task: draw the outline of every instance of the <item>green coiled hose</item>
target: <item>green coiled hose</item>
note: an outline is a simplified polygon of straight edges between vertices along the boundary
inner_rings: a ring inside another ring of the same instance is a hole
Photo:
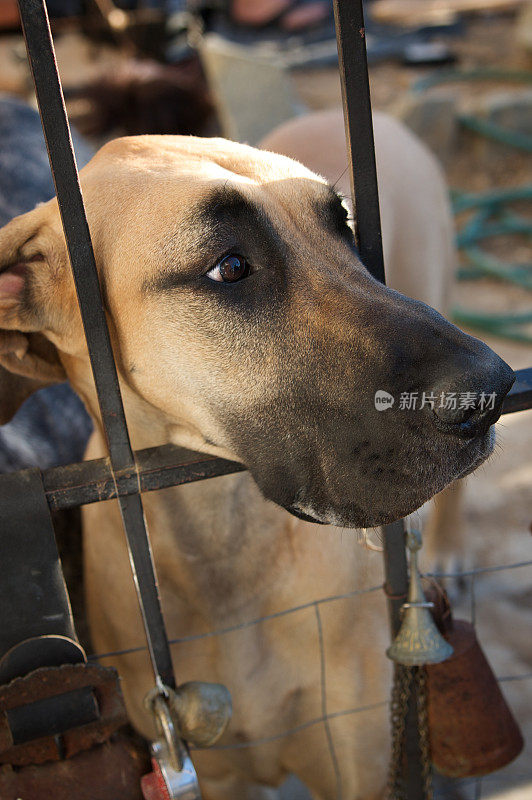
[[[485,277],[490,277],[513,284],[532,292],[532,263],[516,264],[504,261],[484,251],[479,245],[482,240],[503,235],[516,234],[532,237],[532,221],[515,213],[508,205],[517,202],[532,201],[532,183],[509,189],[497,189],[480,194],[461,192],[454,189],[451,193],[454,213],[459,214],[465,211],[475,212],[459,231],[457,237],[457,245],[465,257],[466,265],[459,268],[457,275],[459,280],[474,280]],[[452,317],[456,322],[515,342],[532,343],[532,334],[527,332],[526,327],[532,325],[532,311],[510,314],[498,314],[477,312],[462,308],[453,308]],[[422,79],[414,85],[413,90],[419,92],[445,82],[456,81],[491,80],[532,83],[532,72],[480,68],[472,70],[445,70]],[[467,114],[458,115],[458,120],[462,126],[480,135],[510,147],[532,153],[532,137],[519,131],[509,130],[493,122]]]

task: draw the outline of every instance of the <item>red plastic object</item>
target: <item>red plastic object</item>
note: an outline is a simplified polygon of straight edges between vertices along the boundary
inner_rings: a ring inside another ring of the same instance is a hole
[[[145,800],[171,800],[166,783],[160,769],[158,762],[152,758],[152,763],[153,771],[145,775],[141,778],[141,788]]]

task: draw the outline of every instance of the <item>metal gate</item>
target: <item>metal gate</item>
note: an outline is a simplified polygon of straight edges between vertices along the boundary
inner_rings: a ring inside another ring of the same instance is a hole
[[[153,671],[154,685],[164,695],[165,687],[176,687],[169,645],[162,616],[153,561],[142,506],[141,493],[241,471],[245,467],[233,462],[189,452],[170,445],[133,452],[130,442],[70,136],[44,0],[19,0],[22,22],[80,308],[110,457],[44,470],[29,470],[0,477],[0,495],[5,538],[16,532],[9,545],[14,551],[23,536],[30,565],[33,548],[39,555],[44,527],[53,535],[50,511],[116,498],[119,503]],[[376,278],[384,282],[384,275],[362,0],[334,0],[334,7],[345,120],[356,222],[356,241],[361,260]],[[384,550],[386,581],[392,636],[398,632],[400,609],[406,597],[408,578],[403,521],[384,527]],[[32,608],[26,618],[17,618],[6,640],[14,651],[20,652],[19,643],[29,642],[29,650],[42,652],[44,634],[59,635],[76,643],[71,618],[60,628],[36,626]],[[409,800],[426,799],[414,700],[407,716],[407,760],[404,779]],[[517,380],[504,405],[503,414],[532,408],[532,368],[517,372]],[[51,605],[64,610],[69,605],[60,576],[50,573],[47,584]],[[74,686],[78,708],[85,708],[86,718],[91,719],[91,704],[86,681]],[[70,663],[83,660],[74,644],[63,644],[63,661]],[[12,656],[8,670],[0,671],[0,680],[16,677],[16,658]],[[25,605],[22,588],[18,602]]]

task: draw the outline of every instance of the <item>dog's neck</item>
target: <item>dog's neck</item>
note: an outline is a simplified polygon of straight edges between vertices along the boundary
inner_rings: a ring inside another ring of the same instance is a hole
[[[170,593],[212,625],[220,621],[248,619],[254,614],[260,615],[290,605],[297,581],[302,583],[296,594],[303,603],[327,593],[331,582],[327,564],[336,563],[334,584],[348,590],[373,580],[365,552],[356,546],[356,533],[302,522],[263,497],[249,473],[245,472],[144,494],[143,499],[163,594]],[[135,450],[167,443],[190,446],[188,438],[179,439],[179,431],[187,431],[133,395],[126,385],[123,392],[132,444]],[[87,456],[93,458],[105,456],[105,439],[100,419],[95,414],[95,431]],[[319,554],[340,548],[344,555],[337,559],[325,559]],[[345,536],[352,539],[352,558],[345,558]],[[92,411],[95,401],[93,396],[86,401]]]
[[[142,495],[154,551],[164,551],[165,557],[158,560],[158,570],[160,581],[204,616],[226,616],[270,593],[277,577],[295,558],[293,539],[300,522],[279,507],[263,498],[249,473],[241,473]],[[136,450],[170,443],[190,448],[187,425],[169,419],[133,393],[126,384],[121,386],[132,446]],[[79,381],[77,388],[92,416],[95,428],[86,456],[92,459],[106,455],[105,436],[92,383],[88,381],[81,389]]]

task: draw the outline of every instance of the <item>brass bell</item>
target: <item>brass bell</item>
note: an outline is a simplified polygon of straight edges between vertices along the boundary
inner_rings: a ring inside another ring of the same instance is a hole
[[[435,604],[426,600],[422,587],[421,578],[418,567],[418,552],[422,545],[421,534],[417,531],[412,530],[407,533],[407,546],[410,552],[410,581],[407,601],[402,607],[404,614],[400,629],[393,643],[386,652],[388,657],[396,663],[406,666],[418,666],[442,662],[452,655],[453,649],[440,633],[429,610]]]
[[[202,748],[210,747],[218,741],[225,731],[230,721],[232,713],[232,704],[230,692],[223,684],[191,681],[180,685],[174,690],[164,687],[164,691],[169,711],[172,717],[172,723],[179,737],[195,747]],[[144,704],[147,709],[153,712],[153,705],[155,701],[159,702],[161,693],[157,685],[149,692],[144,700]]]
[[[216,743],[224,733],[231,718],[232,712],[232,704],[230,692],[224,685],[197,681],[190,681],[179,686],[175,691],[170,693],[170,705],[176,719],[180,735],[188,742],[198,748],[207,748]]]

